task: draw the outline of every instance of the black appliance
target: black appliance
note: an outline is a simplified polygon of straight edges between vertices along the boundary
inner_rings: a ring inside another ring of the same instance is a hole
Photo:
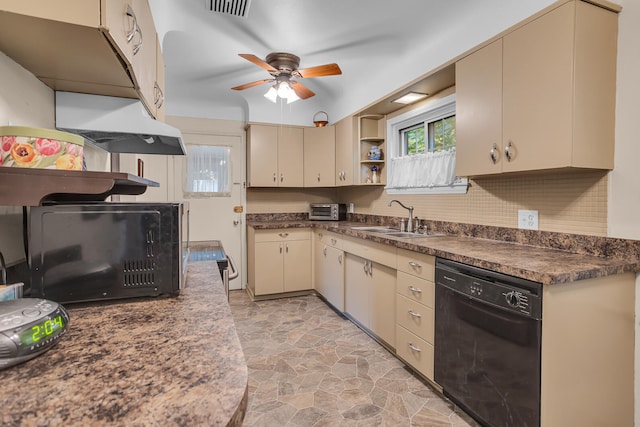
[[[542,285],[537,283],[451,261],[436,259],[435,309],[434,380],[443,387],[444,394],[484,425],[493,427],[512,426],[528,427],[540,425],[540,401]]]
[[[224,289],[228,299],[229,297],[229,281],[238,277],[238,271],[233,261],[232,257],[225,252],[221,241],[217,240],[212,241],[196,242],[190,247],[189,262],[206,261],[216,261],[221,278],[223,282]]]
[[[30,208],[29,241],[31,280],[30,296],[49,299],[61,303],[162,295],[177,296],[183,287],[184,281],[182,235],[183,205],[179,203],[99,203],[57,204]]]

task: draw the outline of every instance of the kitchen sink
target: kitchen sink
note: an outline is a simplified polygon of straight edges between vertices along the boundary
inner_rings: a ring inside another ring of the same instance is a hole
[[[351,227],[352,230],[369,232],[386,233],[396,232],[400,232],[399,229],[387,227],[388,226],[358,226],[354,227]]]
[[[401,231],[398,229],[385,226],[360,226],[358,227],[351,227],[352,230],[361,231],[384,234],[384,235],[393,237],[402,238],[418,238],[434,236],[440,236],[444,234],[436,233],[430,233],[424,234],[405,231]]]

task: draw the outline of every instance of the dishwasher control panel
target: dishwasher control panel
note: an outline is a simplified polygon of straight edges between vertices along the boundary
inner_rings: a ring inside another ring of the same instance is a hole
[[[542,311],[542,284],[518,278],[452,261],[438,259],[436,266],[436,283],[473,299],[484,302],[508,311],[518,313],[529,317],[540,318]]]

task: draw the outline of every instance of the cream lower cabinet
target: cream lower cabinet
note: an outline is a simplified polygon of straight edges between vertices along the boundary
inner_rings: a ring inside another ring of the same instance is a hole
[[[435,290],[434,280],[435,266],[435,257],[405,250],[399,248],[397,260],[396,331],[396,354],[402,359],[430,380],[434,380],[434,338],[435,314],[434,310]]]
[[[347,252],[345,256],[345,312],[391,347],[395,347],[395,302],[396,270],[389,267]]]
[[[344,253],[341,247],[341,241],[338,235],[323,231],[319,231],[314,234],[314,288],[328,303],[341,312],[344,312],[344,286],[345,282],[344,273]]]
[[[306,290],[312,289],[311,264],[311,235],[309,229],[294,229],[256,230],[250,227],[248,233],[248,288],[252,296],[259,296]]]

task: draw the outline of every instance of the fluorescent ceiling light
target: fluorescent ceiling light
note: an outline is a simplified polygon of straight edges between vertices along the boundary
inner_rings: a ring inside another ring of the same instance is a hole
[[[394,100],[391,101],[395,103],[406,104],[410,104],[419,100],[426,98],[429,94],[414,92],[410,92]]]

